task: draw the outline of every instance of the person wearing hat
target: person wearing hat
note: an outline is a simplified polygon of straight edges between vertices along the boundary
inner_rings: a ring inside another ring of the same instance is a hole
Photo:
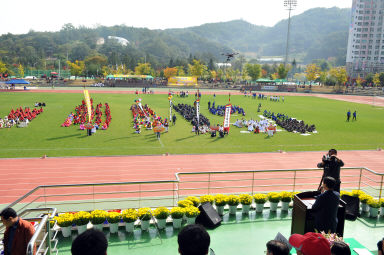
[[[336,191],[333,190],[336,185],[336,180],[332,177],[326,176],[323,181],[323,190],[324,192],[317,197],[315,202],[312,207],[315,217],[315,229],[320,232],[323,231],[326,233],[330,232],[332,233],[336,233],[336,230],[338,221],[337,216],[338,208],[340,200],[340,194]]]
[[[329,242],[324,236],[318,233],[309,232],[303,235],[299,234],[293,234],[289,239],[289,243],[296,249],[297,253],[297,255],[331,255],[330,243]]]

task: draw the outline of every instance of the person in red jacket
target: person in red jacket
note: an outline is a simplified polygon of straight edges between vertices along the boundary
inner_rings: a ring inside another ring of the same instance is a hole
[[[4,247],[4,255],[25,255],[27,251],[27,246],[30,240],[35,232],[33,225],[29,222],[22,219],[17,215],[16,211],[11,208],[5,208],[0,214],[2,223],[6,228],[3,241]],[[34,249],[34,255],[36,250]]]

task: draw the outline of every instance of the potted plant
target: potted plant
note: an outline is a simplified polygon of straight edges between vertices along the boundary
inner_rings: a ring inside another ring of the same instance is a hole
[[[201,196],[200,199],[200,203],[202,204],[208,202],[212,204],[213,204],[214,200],[214,196],[210,195],[203,195],[205,196]]]
[[[134,224],[135,222],[138,218],[138,214],[137,210],[130,208],[132,209],[127,209],[123,211],[122,212],[122,219],[126,224],[125,223],[125,228],[127,232],[133,232],[134,228]]]
[[[149,222],[152,216],[152,210],[150,208],[146,207],[144,208],[140,208],[138,211],[138,216],[141,222],[141,229],[144,230],[148,230],[150,222]]]
[[[194,205],[192,201],[190,200],[181,200],[179,201],[178,202],[178,206],[184,208],[191,206],[192,206]]]
[[[171,216],[173,220],[173,227],[176,228],[181,228],[181,224],[182,220],[183,217],[185,212],[184,208],[180,207],[173,207],[170,212]]]
[[[219,215],[223,215],[224,210],[224,206],[228,203],[228,195],[218,194],[214,196],[215,206],[216,204],[216,209]]]
[[[76,224],[77,228],[79,234],[83,233],[87,228],[87,224],[89,223],[91,216],[90,212],[80,211],[74,214],[74,223]]]
[[[90,220],[93,226],[93,228],[100,230],[104,229],[103,228],[103,224],[106,220],[107,214],[107,212],[103,210],[95,210],[91,212],[91,216]]]
[[[288,211],[290,202],[292,201],[292,197],[293,197],[291,192],[283,191],[278,195],[280,195],[282,203],[282,211]]]
[[[380,205],[379,200],[372,198],[368,200],[367,203],[369,206],[370,217],[374,217],[374,218],[378,216],[378,211],[380,207]]]
[[[189,207],[185,208],[185,214],[187,218],[187,224],[195,224],[196,217],[200,214],[200,210],[196,207],[194,206]]]
[[[239,197],[235,195],[229,195],[228,197],[229,213],[232,214],[236,214],[237,207],[240,201],[239,202]]]
[[[279,203],[281,199],[279,193],[277,192],[269,192],[267,196],[268,198],[269,203],[270,201],[270,211],[276,211],[277,209],[278,203]]]
[[[121,213],[113,211],[107,213],[107,220],[109,224],[110,232],[111,233],[117,233],[118,231],[118,223],[121,221],[122,217]]]
[[[255,194],[253,197],[256,204],[256,212],[259,213],[263,211],[264,205],[266,203],[267,199],[268,199],[266,194],[258,193],[260,194]]]
[[[369,211],[369,207],[367,203],[372,197],[364,193],[363,195],[362,193],[359,197],[361,204],[362,210],[363,212],[367,212]]]
[[[193,196],[189,196],[185,199],[188,200],[189,200],[193,202],[193,206],[198,207],[200,203],[200,201],[198,197]]]
[[[154,210],[154,217],[156,218],[158,227],[160,229],[164,229],[166,224],[166,220],[170,214],[170,212],[168,208],[164,207],[159,207]]]
[[[253,200],[252,196],[248,194],[240,194],[239,196],[239,200],[242,206],[242,213],[244,214],[248,214]]]
[[[364,191],[360,190],[352,190],[351,193],[352,196],[356,197],[360,197],[362,195],[366,195],[366,193]]]
[[[65,213],[55,217],[57,224],[61,229],[61,231],[64,237],[69,237],[71,234],[72,225],[74,222],[74,217],[72,213]]]
[[[384,198],[382,198],[379,200],[380,206],[380,215],[383,216],[384,214]]]

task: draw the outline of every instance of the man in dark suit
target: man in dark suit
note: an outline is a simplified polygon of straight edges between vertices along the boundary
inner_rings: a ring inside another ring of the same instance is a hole
[[[328,176],[333,177],[336,181],[336,185],[334,188],[335,191],[340,192],[340,182],[341,184],[340,177],[340,167],[344,167],[344,162],[339,158],[337,156],[337,150],[335,149],[330,149],[327,155],[323,155],[322,162],[318,163],[317,166],[319,168],[324,168],[323,177],[324,178]]]
[[[323,181],[323,193],[317,197],[315,202],[312,207],[315,217],[315,228],[318,232],[323,231],[326,233],[330,232],[332,233],[336,233],[336,229],[338,221],[337,216],[338,208],[340,200],[340,194],[333,189],[336,185],[336,180],[332,177],[326,176]]]

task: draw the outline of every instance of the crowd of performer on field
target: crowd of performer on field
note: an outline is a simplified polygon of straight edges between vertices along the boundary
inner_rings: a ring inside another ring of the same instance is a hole
[[[311,125],[305,124],[306,123],[302,120],[297,120],[294,118],[292,118],[287,115],[279,113],[275,114],[274,112],[271,113],[270,111],[264,110],[263,115],[265,117],[271,119],[276,122],[277,125],[283,128],[289,132],[296,132],[304,134],[304,133],[317,131],[316,130],[315,125]]]
[[[105,117],[105,121],[103,123],[102,118],[103,113],[102,109],[103,105],[101,103],[97,104],[96,108],[95,110],[93,104],[93,100],[91,97],[90,101],[91,105],[91,122],[95,117],[95,121],[91,125],[94,132],[99,129],[106,130],[109,126],[112,118],[111,117],[110,108],[108,103],[105,103],[105,109],[104,113]],[[75,107],[75,113],[71,112],[61,126],[64,127],[68,127],[73,124],[74,125],[78,125],[81,130],[87,129],[88,121],[88,112],[85,100],[82,100],[82,104]]]
[[[31,121],[35,118],[41,113],[43,112],[43,108],[41,106],[40,109],[35,108],[32,110],[28,107],[23,108],[19,107],[20,108],[16,108],[16,110],[12,109],[8,115],[4,117],[4,119],[0,118],[0,128],[10,128],[15,125],[19,127],[26,127],[29,123]]]
[[[197,133],[197,134],[210,132],[209,131],[210,125],[210,120],[200,113],[199,114],[199,121],[197,118],[196,108],[190,105],[180,103],[176,105],[173,105],[174,110],[179,113],[188,121],[192,124],[192,131]]]
[[[215,105],[215,101],[213,101],[212,106],[210,101],[209,100],[208,104],[208,108],[210,112],[211,113],[215,115],[222,116],[226,115],[225,114],[225,107],[227,106],[219,105],[216,108]],[[245,116],[245,112],[244,109],[239,106],[235,105],[232,105],[231,108],[231,114],[235,114],[236,112],[241,115],[244,116]]]
[[[275,125],[267,119],[265,118],[258,121],[259,120],[254,120],[252,119],[247,121],[247,120],[243,118],[244,119],[239,120],[238,118],[236,121],[233,125],[239,128],[241,128],[246,127],[248,131],[257,134],[261,132],[268,132],[270,126],[272,125],[274,127],[270,129],[274,129],[272,130],[276,131]]]
[[[156,115],[156,114],[146,103],[143,107],[141,104],[133,104],[131,107],[132,114],[133,118],[133,128],[135,129],[135,133],[139,134],[141,133],[141,129],[144,128],[147,130],[154,130],[154,131],[159,139],[160,137],[160,133],[164,131],[168,133],[169,126],[169,122],[167,118],[163,119],[162,117]]]

